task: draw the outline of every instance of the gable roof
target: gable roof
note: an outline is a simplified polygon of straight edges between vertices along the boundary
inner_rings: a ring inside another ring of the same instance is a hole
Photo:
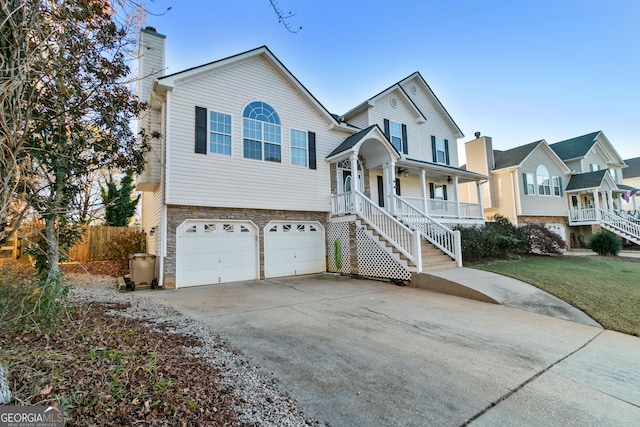
[[[494,161],[495,165],[494,169],[501,169],[519,165],[540,145],[544,142],[544,140],[540,140],[504,151],[494,150]]]
[[[451,123],[458,133],[458,137],[460,138],[464,137],[464,134],[452,117],[426,81],[419,71],[417,71],[398,82],[398,86],[416,77],[418,78],[421,83],[425,86],[428,91],[433,97],[442,111]]]
[[[550,146],[563,161],[585,157],[596,142],[596,137],[602,131],[599,131],[558,142],[550,145]]]
[[[596,188],[601,186],[604,179],[609,175],[606,169],[598,171],[583,173],[572,176],[565,190],[566,191],[579,190],[592,188]]]
[[[342,123],[323,106],[315,97],[286,67],[271,51],[266,45],[198,66],[157,78],[158,85],[166,89],[171,89],[179,81],[191,78],[241,61],[260,56],[267,60],[276,70],[280,72],[289,83],[300,92],[302,96],[322,114],[332,126],[354,131],[353,127],[348,127],[346,124]]]
[[[420,115],[426,120],[426,117],[406,92],[401,85],[410,80],[417,77],[427,90],[431,94],[435,100],[437,105],[441,110],[450,123],[457,132],[459,137],[465,137],[459,126],[455,122],[444,106],[423,77],[420,72],[416,71],[405,78],[395,83],[368,99],[358,105],[341,116],[345,118],[353,114],[358,112],[367,107],[378,98],[385,95],[394,90],[400,91],[409,101]]]
[[[395,153],[398,159],[400,155],[396,148],[392,145],[384,134],[384,133],[376,123],[364,129],[359,132],[348,137],[329,154],[325,159],[329,159],[332,157],[349,150],[354,147],[362,140],[368,136],[373,132],[378,131],[380,137],[386,142],[388,146],[392,148]]]
[[[623,161],[629,166],[622,170],[623,178],[626,179],[640,177],[640,157],[635,158],[631,158]]]

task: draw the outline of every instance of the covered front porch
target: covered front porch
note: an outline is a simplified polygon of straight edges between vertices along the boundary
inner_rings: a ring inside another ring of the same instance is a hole
[[[568,221],[570,226],[599,226],[614,233],[627,240],[636,244],[640,244],[640,220],[635,213],[622,209],[622,200],[633,196],[635,206],[635,189],[621,185],[619,186],[606,174],[598,187],[586,188],[572,188],[571,181],[566,191],[569,203]]]
[[[569,205],[569,225],[573,226],[598,224],[606,219],[610,214],[632,220],[634,216],[622,209],[624,200],[633,203],[634,211],[638,211],[635,196],[637,189],[616,183],[605,170],[577,175],[572,177],[565,191]]]
[[[332,215],[342,215],[354,213],[353,197],[348,194],[358,192],[392,216],[396,216],[402,205],[408,205],[425,215],[450,226],[484,224],[482,203],[469,203],[461,201],[459,195],[459,184],[475,181],[478,194],[481,195],[481,183],[486,180],[485,176],[455,167],[410,159],[403,159],[390,145],[383,142],[384,136],[376,126],[359,133],[348,139],[329,156],[332,180]]]
[[[420,211],[442,223],[452,226],[459,225],[473,225],[484,224],[482,203],[470,203],[461,201],[459,195],[459,184],[471,182],[475,182],[477,193],[481,195],[481,184],[487,177],[450,166],[409,159],[400,159],[393,167],[372,169],[371,174],[375,176],[372,180],[372,185],[385,182],[385,174],[392,175],[391,180],[395,184],[394,192],[397,197],[392,199],[388,207],[389,212],[393,214],[398,210],[398,198]],[[379,205],[381,200],[378,196]],[[380,192],[379,188],[375,189]]]

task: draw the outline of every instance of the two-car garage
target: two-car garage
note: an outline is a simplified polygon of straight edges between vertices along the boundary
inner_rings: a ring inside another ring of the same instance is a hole
[[[215,220],[197,220],[192,219],[184,221],[177,229],[176,256],[176,287],[182,287],[260,279],[260,247],[259,228],[251,221]],[[321,272],[325,270],[325,258],[324,229],[319,222],[309,221],[271,221],[263,228],[264,236],[264,277],[268,278]]]

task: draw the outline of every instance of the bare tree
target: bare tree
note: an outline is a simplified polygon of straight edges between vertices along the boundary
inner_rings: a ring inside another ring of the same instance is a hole
[[[279,23],[280,23],[284,26],[286,30],[292,33],[297,33],[303,28],[300,25],[296,30],[290,25],[289,20],[297,14],[290,12],[285,13],[279,6],[279,0],[268,0],[273,10],[277,17]]]

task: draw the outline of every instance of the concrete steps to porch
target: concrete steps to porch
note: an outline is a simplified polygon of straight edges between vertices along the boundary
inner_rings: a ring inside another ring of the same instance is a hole
[[[453,268],[457,267],[456,262],[431,243],[423,239],[421,242],[422,262],[422,271],[426,271],[438,269]]]

